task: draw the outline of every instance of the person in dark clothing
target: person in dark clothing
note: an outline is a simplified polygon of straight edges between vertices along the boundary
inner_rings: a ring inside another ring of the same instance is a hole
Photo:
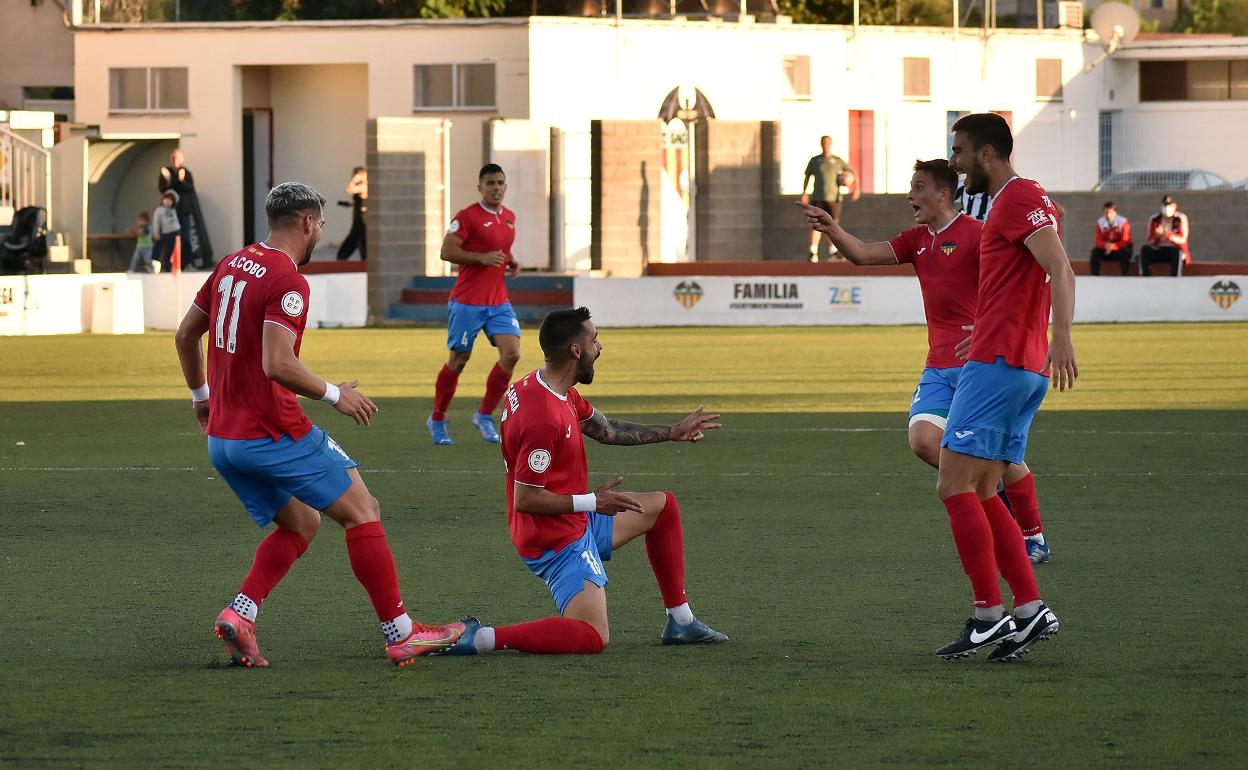
[[[172,191],[177,193],[177,211],[181,229],[182,253],[183,266],[189,269],[211,269],[214,264],[213,251],[196,191],[192,173],[184,165],[184,157],[181,149],[176,149],[171,153],[169,165],[161,167],[158,182],[160,192]]]
[[[1190,227],[1187,215],[1177,210],[1177,202],[1170,194],[1163,197],[1160,211],[1149,220],[1147,243],[1140,248],[1140,270],[1142,276],[1150,276],[1152,262],[1169,262],[1171,276],[1181,276],[1183,265],[1190,264],[1191,260],[1189,245]]]
[[[364,215],[367,210],[368,187],[367,172],[365,168],[356,166],[353,170],[352,176],[346,188],[347,194],[351,195],[351,202],[340,201],[338,205],[350,205],[352,209],[352,226],[347,236],[340,245],[337,252],[337,260],[344,261],[349,259],[357,249],[363,262],[367,260],[367,244],[366,225]]]

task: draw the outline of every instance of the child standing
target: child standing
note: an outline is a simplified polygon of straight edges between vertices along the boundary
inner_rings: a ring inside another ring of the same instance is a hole
[[[169,272],[172,267],[172,258],[177,243],[181,228],[176,209],[179,194],[175,191],[170,190],[163,193],[161,199],[161,205],[154,211],[152,223],[152,234],[155,241],[155,248],[152,259],[159,262],[165,272]]]
[[[136,244],[128,272],[152,272],[151,264],[153,245],[152,229],[148,212],[144,211],[138,214],[135,228],[136,238]]]

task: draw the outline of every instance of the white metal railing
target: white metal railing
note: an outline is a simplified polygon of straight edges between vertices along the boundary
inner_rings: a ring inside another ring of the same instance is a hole
[[[51,166],[50,151],[0,125],[0,207],[7,207],[15,211],[30,206],[38,206],[48,210],[50,218],[50,180]]]

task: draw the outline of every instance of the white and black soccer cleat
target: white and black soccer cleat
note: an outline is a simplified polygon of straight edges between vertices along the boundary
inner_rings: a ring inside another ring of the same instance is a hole
[[[939,657],[946,659],[956,659],[972,655],[981,648],[998,644],[1012,638],[1017,631],[1013,618],[1007,614],[998,620],[979,620],[973,617],[967,620],[963,633],[958,639],[939,649],[936,653]]]
[[[1017,659],[1027,652],[1032,644],[1055,635],[1059,629],[1059,622],[1056,616],[1047,606],[1041,605],[1039,612],[1030,618],[1018,620],[1020,627],[1014,636],[1002,643],[988,655],[987,660],[991,662],[1003,662]]]

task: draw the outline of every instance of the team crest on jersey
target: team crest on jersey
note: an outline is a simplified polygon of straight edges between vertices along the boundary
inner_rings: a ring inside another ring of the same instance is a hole
[[[544,473],[550,465],[551,459],[550,453],[546,450],[542,449],[536,449],[531,452],[528,457],[527,462],[531,470],[537,473]]]
[[[513,220],[507,220],[506,223],[508,227],[514,230],[515,229],[515,225]]]
[[[1222,280],[1217,282],[1210,288],[1209,293],[1210,299],[1224,310],[1229,310],[1240,298],[1242,294],[1240,287],[1232,281],[1228,280]]]
[[[690,310],[701,301],[704,295],[704,291],[700,285],[694,281],[682,281],[675,288],[673,292],[673,296],[686,310]]]
[[[940,250],[947,256],[951,255],[956,250],[957,246],[956,242],[952,241],[946,241],[940,245]]]
[[[283,297],[281,302],[283,311],[288,315],[292,317],[297,317],[302,314],[304,307],[304,301],[302,296],[296,291],[293,290],[286,293]]]

